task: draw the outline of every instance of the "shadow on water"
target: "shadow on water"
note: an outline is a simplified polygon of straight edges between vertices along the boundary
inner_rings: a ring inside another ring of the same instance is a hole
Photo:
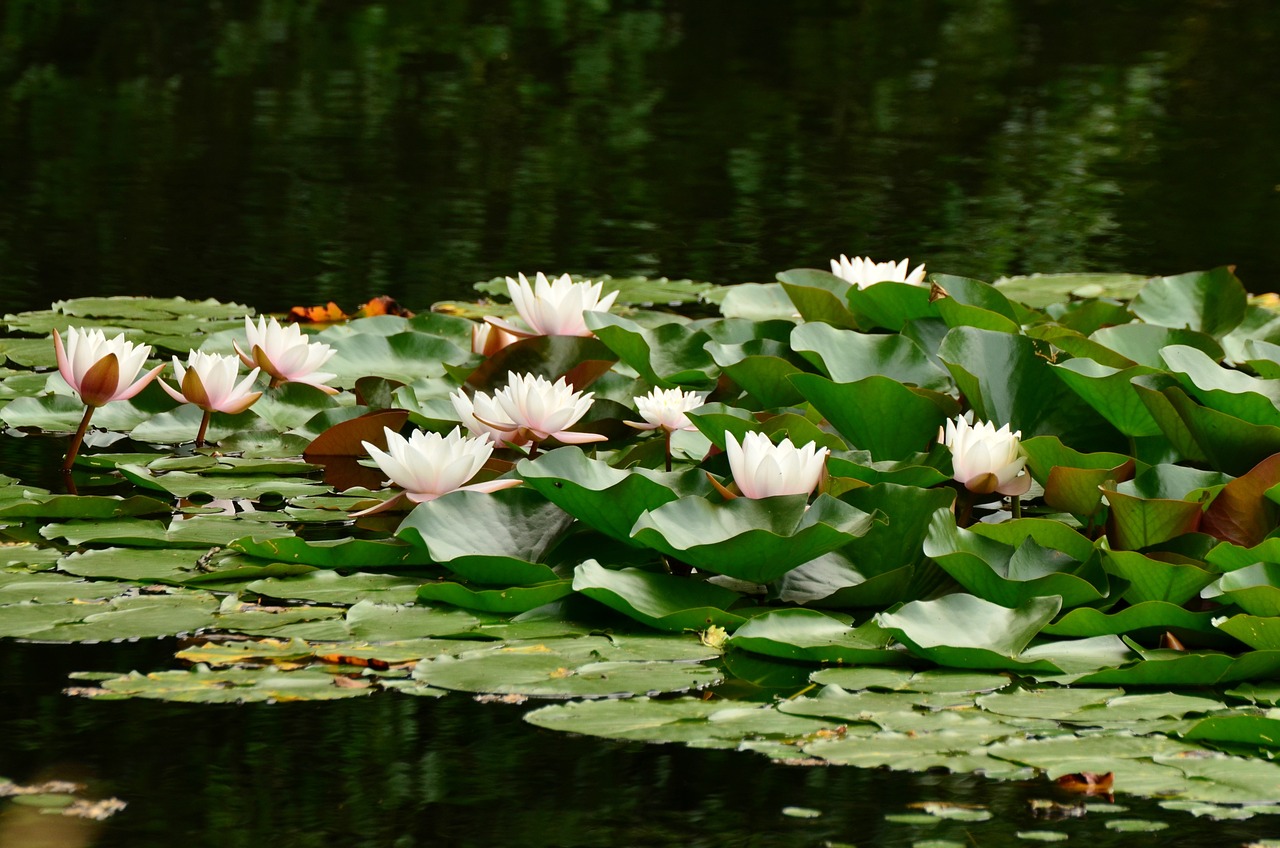
[[[1129,817],[1159,818],[1172,826],[1159,834],[1118,834],[1105,829],[1106,815],[1052,823],[1031,817],[1027,799],[1053,797],[1046,784],[994,783],[978,777],[779,765],[751,753],[612,742],[540,731],[521,722],[524,707],[476,703],[462,694],[435,700],[393,695],[324,703],[209,706],[140,701],[91,701],[60,694],[72,670],[152,670],[172,665],[173,644],[167,640],[114,645],[8,645],[0,656],[0,774],[19,781],[64,776],[90,780],[92,793],[124,799],[129,807],[101,827],[92,843],[100,848],[166,846],[398,846],[511,844],[561,846],[782,846],[838,844],[905,846],[924,838],[944,838],[971,845],[1013,845],[1016,831],[1054,829],[1103,848],[1146,837],[1163,846],[1240,845],[1268,833],[1264,818],[1243,822],[1215,822],[1161,810],[1151,801],[1121,798]],[[921,800],[984,805],[996,816],[986,823],[944,821],[930,827],[885,822],[884,814],[908,812],[907,804]],[[818,818],[789,818],[782,810],[790,805],[818,810]]]

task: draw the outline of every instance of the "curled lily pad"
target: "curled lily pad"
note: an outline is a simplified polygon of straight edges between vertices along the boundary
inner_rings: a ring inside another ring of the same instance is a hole
[[[1225,597],[1251,615],[1267,617],[1280,616],[1280,563],[1257,563],[1250,566],[1232,571],[1224,575],[1212,586],[1205,589],[1200,595],[1207,598]]]
[[[758,583],[770,582],[795,566],[840,547],[869,530],[876,517],[823,494],[810,506],[803,494],[762,499],[738,498],[718,505],[699,497],[683,498],[642,514],[631,534],[636,540],[700,569]]]
[[[438,601],[467,609],[506,614],[526,612],[553,602],[571,594],[574,589],[570,580],[556,580],[529,586],[514,586],[502,588],[481,588],[448,581],[435,581],[421,584],[417,589],[417,597],[429,602]]]
[[[429,564],[431,560],[422,548],[394,539],[377,540],[350,538],[310,541],[291,535],[278,538],[243,537],[230,542],[227,548],[261,558],[277,561],[298,563],[325,568],[380,568]]]
[[[1252,648],[1259,650],[1280,650],[1280,617],[1239,614],[1224,620],[1217,620],[1216,627],[1220,630],[1229,634]]]
[[[574,518],[530,488],[518,488],[489,493],[458,491],[419,505],[404,519],[396,534],[414,545],[424,546],[433,560],[473,582],[494,585],[534,585],[558,579],[558,575],[541,561],[572,523]]]
[[[710,583],[632,568],[608,569],[593,560],[588,560],[576,567],[572,585],[573,589],[621,613],[658,629],[670,631],[702,630],[712,625],[735,630],[746,619],[726,609],[742,600],[742,596],[726,588]]]
[[[1032,598],[1014,610],[965,594],[954,594],[932,601],[912,601],[895,612],[877,614],[876,621],[917,654],[945,666],[976,669],[1000,669],[1057,670],[1057,666],[1045,660],[1024,660],[1019,657],[1031,641],[1062,607],[1061,597],[1055,596]]]
[[[945,392],[950,388],[951,382],[946,372],[931,360],[915,342],[902,335],[871,334],[842,330],[823,323],[804,323],[794,329],[790,342],[797,352],[822,369],[831,380],[837,383],[851,383],[873,375],[885,376],[902,383]]]
[[[1036,597],[1059,595],[1063,607],[1095,603],[1109,595],[1109,582],[1089,541],[1062,523],[1047,520],[1029,519],[967,529],[957,527],[950,509],[939,509],[934,514],[922,551],[971,593],[1006,607],[1018,607]]]
[[[660,472],[642,468],[616,469],[602,461],[589,458],[580,448],[569,446],[550,451],[534,460],[521,460],[516,471],[530,486],[567,513],[593,528],[615,539],[634,544],[629,532],[642,513],[687,495],[709,494],[711,490],[703,473],[695,470],[684,472]]]
[[[889,377],[873,375],[851,383],[837,383],[817,375],[800,374],[792,377],[792,382],[801,393],[854,447],[869,451],[875,460],[900,460],[925,450],[936,441],[939,427],[959,409],[954,400],[948,395],[907,386]]]
[[[1122,597],[1133,605],[1158,600],[1181,606],[1218,577],[1217,573],[1203,563],[1172,557],[1160,558],[1133,551],[1115,551],[1103,552],[1103,567],[1109,572],[1125,579],[1129,584]]]
[[[1166,632],[1204,634],[1213,632],[1212,620],[1215,614],[1211,611],[1193,612],[1177,604],[1159,600],[1146,600],[1109,614],[1090,607],[1082,607],[1069,611],[1057,621],[1045,627],[1041,632],[1047,635],[1074,637],[1087,637],[1108,634],[1132,634],[1136,637],[1157,637]]]
[[[779,658],[805,660],[813,662],[843,662],[862,665],[881,664],[902,664],[910,659],[903,651],[889,649],[891,635],[872,621],[856,628],[840,618],[814,610],[796,609],[783,609],[768,612],[754,618],[738,629],[729,642],[733,647]]]

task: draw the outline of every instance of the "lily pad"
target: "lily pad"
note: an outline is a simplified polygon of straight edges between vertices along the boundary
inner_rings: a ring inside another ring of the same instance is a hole
[[[621,613],[657,629],[669,631],[703,630],[713,625],[735,630],[746,619],[726,609],[741,601],[743,597],[733,591],[707,582],[691,580],[634,568],[608,569],[593,560],[588,560],[576,567],[572,585],[573,589]]]

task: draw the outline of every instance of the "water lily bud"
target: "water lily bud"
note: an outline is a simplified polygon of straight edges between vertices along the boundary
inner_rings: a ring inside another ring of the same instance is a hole
[[[880,282],[889,281],[920,285],[924,283],[925,267],[922,263],[908,274],[907,270],[909,260],[904,259],[896,263],[891,261],[876,263],[868,257],[856,257],[852,259],[842,254],[838,260],[831,260],[831,268],[834,275],[860,288],[864,288]]]
[[[1008,424],[997,430],[992,422],[979,422],[971,426],[962,416],[953,421],[948,421],[944,430],[940,429],[939,441],[951,449],[953,460],[953,478],[974,493],[985,495],[995,493],[1007,496],[1019,496],[1027,492],[1032,480],[1025,470],[1027,458],[1020,444],[1020,431],[1010,433]]]
[[[763,433],[751,432],[745,435],[740,446],[732,433],[726,433],[726,451],[734,481],[744,496],[752,499],[793,494],[809,494],[818,486],[829,450],[811,442],[797,449],[788,438],[775,445]]]

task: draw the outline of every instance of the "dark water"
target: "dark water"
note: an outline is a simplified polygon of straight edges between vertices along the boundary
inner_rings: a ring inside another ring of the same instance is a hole
[[[154,642],[120,646],[6,645],[0,659],[0,774],[16,779],[63,774],[90,780],[97,791],[125,799],[129,808],[88,836],[97,848],[259,848],[263,846],[469,846],[522,845],[576,848],[619,846],[818,846],[827,843],[907,847],[917,840],[945,838],[977,846],[1013,845],[1019,830],[1054,829],[1101,848],[1137,844],[1197,847],[1238,845],[1277,832],[1269,817],[1245,822],[1214,822],[1159,810],[1154,802],[1123,798],[1127,817],[1160,818],[1173,826],[1157,834],[1117,834],[1106,829],[1104,814],[1062,822],[1037,821],[1029,812],[1027,798],[1054,797],[1045,784],[994,783],[975,777],[776,765],[754,754],[611,742],[541,731],[521,722],[522,707],[478,704],[458,694],[437,701],[394,695],[327,703],[214,707],[135,701],[87,701],[58,694],[70,670],[156,668],[171,664],[172,643]],[[883,821],[884,813],[902,813],[915,800],[985,805],[996,815],[990,822],[916,826]],[[819,818],[798,820],[781,812],[790,805],[820,810]],[[35,843],[3,841],[9,811],[0,810],[0,843],[7,848],[34,848]]]
[[[471,282],[521,271],[644,274],[740,283],[845,253],[926,261],[932,269],[989,279],[1014,273],[1111,270],[1166,274],[1232,262],[1255,291],[1280,285],[1280,5],[1268,0],[1122,0],[1108,4],[1036,0],[828,2],[513,0],[122,2],[6,0],[0,4],[0,290],[5,311],[44,307],[57,298],[101,294],[212,296],[270,310],[333,299],[348,307],[384,292],[415,308],[469,294]],[[521,723],[519,707],[387,696],[338,703],[217,707],[75,700],[59,694],[70,670],[151,670],[171,665],[172,645],[32,646],[0,645],[0,775],[22,780],[60,771],[91,776],[130,808],[87,838],[102,846],[733,845],[907,845],[932,836],[974,845],[1012,845],[1015,831],[1040,827],[1025,807],[1043,788],[957,777],[773,765],[752,754],[619,744],[548,734]],[[1174,823],[1158,836],[1110,834],[1100,816],[1061,825],[1075,843],[1218,846],[1274,834],[1265,822],[1211,823],[1125,799],[1132,813]],[[990,805],[996,821],[925,828],[886,824],[881,817],[922,799]],[[48,452],[34,440],[4,440],[5,467],[41,467]],[[811,821],[782,816],[789,804],[823,811]]]
[[[0,9],[0,282],[6,308],[43,308],[55,297],[105,293],[216,296],[271,310],[333,298],[347,305],[387,292],[414,307],[467,293],[473,281],[521,271],[638,273],[731,282],[768,279],[785,267],[822,266],[839,252],[926,261],[933,269],[991,279],[1003,274],[1095,270],[1172,273],[1232,262],[1255,291],[1280,287],[1280,8],[1273,0],[910,0],[712,0],[653,2],[614,0],[398,0],[394,2],[5,0]]]

